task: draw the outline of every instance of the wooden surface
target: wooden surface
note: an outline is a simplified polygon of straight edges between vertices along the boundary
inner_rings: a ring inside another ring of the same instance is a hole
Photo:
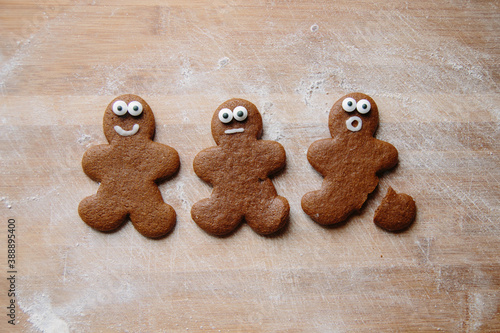
[[[221,1],[116,1],[26,1],[4,0],[0,2],[0,152],[1,162],[0,243],[0,328],[2,332],[241,332],[294,332],[425,331],[475,332],[500,330],[500,160],[500,102],[499,91],[500,13],[498,1]],[[164,199],[178,211],[177,227],[168,237],[155,241],[142,237],[129,222],[116,233],[104,234],[90,229],[77,215],[78,202],[99,188],[81,171],[81,157],[88,147],[106,142],[102,129],[102,114],[113,97],[125,93],[139,94],[151,105],[157,120],[157,141],[176,147],[182,159],[179,175],[160,186]],[[209,195],[211,188],[194,175],[191,163],[198,150],[214,145],[209,123],[216,106],[234,96],[255,102],[264,117],[264,139],[279,141],[287,151],[287,169],[273,179],[277,189],[292,205],[289,228],[275,237],[261,237],[245,225],[228,238],[207,236],[189,217],[192,204]],[[380,185],[360,212],[339,228],[324,228],[311,221],[299,208],[302,194],[320,187],[322,177],[309,166],[305,153],[312,141],[328,137],[327,118],[329,109],[339,97],[354,90],[370,94],[379,106],[381,121],[377,137],[395,145],[400,152],[400,164],[382,177]],[[373,225],[373,213],[389,186],[415,197],[418,209],[417,221],[407,232],[392,235]],[[15,218],[17,227],[16,327],[7,324],[7,218]]]

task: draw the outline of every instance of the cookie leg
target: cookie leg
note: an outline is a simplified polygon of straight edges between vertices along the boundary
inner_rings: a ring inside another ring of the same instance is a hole
[[[127,210],[119,204],[111,200],[107,200],[98,194],[87,197],[80,202],[78,209],[79,214],[83,221],[93,228],[100,231],[111,231],[119,227],[124,221],[127,216]]]
[[[234,204],[227,200],[208,198],[197,202],[192,206],[191,213],[192,219],[196,222],[198,226],[210,234],[219,235],[224,235],[229,233],[235,229],[240,223],[243,217],[243,216],[234,209]]]
[[[353,205],[349,202],[349,198],[342,200],[342,196],[337,195],[321,190],[317,191],[309,192],[302,197],[301,204],[303,211],[319,224],[326,225],[330,225],[342,222],[342,221],[346,220],[353,211]]]
[[[245,217],[247,224],[256,232],[263,235],[269,235],[279,230],[286,224],[289,214],[290,207],[288,201],[283,197],[277,196],[271,199],[267,205],[260,200],[255,204],[250,206]]]
[[[172,230],[176,222],[176,214],[175,210],[161,199],[153,200],[148,202],[141,201],[130,211],[130,218],[136,230],[144,236],[151,238],[158,238],[165,235]]]

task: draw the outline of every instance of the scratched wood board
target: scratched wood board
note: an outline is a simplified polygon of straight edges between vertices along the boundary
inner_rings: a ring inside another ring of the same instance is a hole
[[[278,332],[427,331],[472,332],[500,330],[500,233],[500,101],[499,92],[500,14],[498,1],[230,1],[38,1],[3,0],[0,4],[0,144],[1,163],[0,326],[1,332]],[[88,147],[106,142],[102,129],[103,110],[114,97],[126,93],[138,94],[148,102],[156,116],[156,141],[176,147],[181,159],[180,173],[160,186],[164,200],[174,207],[178,215],[175,231],[159,241],[144,238],[128,223],[115,233],[104,234],[91,229],[77,216],[78,203],[99,187],[81,171],[81,157]],[[195,202],[209,196],[212,189],[195,175],[191,164],[197,152],[214,144],[210,130],[210,119],[219,104],[236,96],[254,102],[264,116],[264,139],[279,141],[287,151],[287,168],[272,179],[279,193],[288,199],[292,208],[288,227],[273,237],[261,237],[244,224],[228,238],[207,235],[190,219],[190,208]],[[307,147],[316,140],[329,137],[327,112],[338,98],[354,90],[370,94],[378,104],[381,120],[377,137],[396,146],[401,158],[396,168],[382,175],[380,184],[359,213],[337,228],[325,228],[315,223],[299,208],[302,194],[320,188],[322,177],[306,162]],[[372,215],[390,186],[415,198],[418,209],[417,221],[407,232],[392,234],[375,227]],[[7,219],[16,220],[16,326],[8,325]]]

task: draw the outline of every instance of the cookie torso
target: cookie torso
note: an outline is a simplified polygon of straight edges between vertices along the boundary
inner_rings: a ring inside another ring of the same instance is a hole
[[[217,173],[218,177],[213,182],[214,188],[213,195],[230,195],[235,206],[246,207],[253,201],[259,198],[255,193],[265,193],[266,196],[275,196],[276,192],[271,180],[268,178],[269,174],[275,171],[270,157],[283,156],[280,147],[275,145],[277,143],[259,140],[255,140],[247,143],[247,146],[229,145],[218,147],[220,148],[221,168]]]

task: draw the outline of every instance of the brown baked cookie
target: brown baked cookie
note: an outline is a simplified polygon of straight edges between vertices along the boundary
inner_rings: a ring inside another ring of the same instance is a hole
[[[286,159],[285,151],[281,144],[273,141],[259,140],[262,134],[262,117],[254,104],[242,99],[232,99],[225,102],[218,107],[213,116],[211,126],[212,135],[217,145],[204,150],[198,153],[193,162],[194,171],[200,178],[213,186],[213,191],[211,197],[198,202],[192,207],[191,214],[193,219],[202,229],[211,234],[218,235],[228,234],[236,228],[244,219],[255,232],[265,235],[274,233],[285,225],[289,212],[289,203],[284,197],[278,196],[274,186],[269,177],[284,167]]]
[[[400,231],[409,227],[415,219],[416,215],[416,204],[412,197],[403,193],[396,193],[390,186],[387,193],[383,199],[379,207],[376,209],[374,217],[374,223],[378,226],[388,231]]]
[[[154,238],[161,237],[170,231],[175,225],[176,215],[174,209],[163,201],[161,194],[156,183],[173,175],[179,169],[179,157],[177,151],[168,146],[152,141],[155,131],[155,121],[153,113],[147,103],[140,96],[130,95],[123,95],[114,99],[108,106],[104,113],[103,126],[105,135],[109,143],[92,147],[85,152],[82,161],[82,166],[85,173],[93,180],[100,183],[97,193],[81,201],[78,210],[82,220],[92,227],[100,231],[110,231],[118,228],[128,216],[136,229],[144,236]]]
[[[329,127],[332,138],[315,141],[309,148],[307,154],[308,161],[319,173],[325,177],[320,190],[307,193],[303,196],[301,203],[303,211],[315,221],[323,225],[331,225],[344,221],[355,211],[359,210],[367,199],[368,194],[375,189],[379,180],[376,173],[396,166],[398,159],[398,153],[394,146],[373,137],[378,126],[379,118],[377,106],[371,97],[360,93],[352,93],[343,97],[334,104],[329,115]]]

